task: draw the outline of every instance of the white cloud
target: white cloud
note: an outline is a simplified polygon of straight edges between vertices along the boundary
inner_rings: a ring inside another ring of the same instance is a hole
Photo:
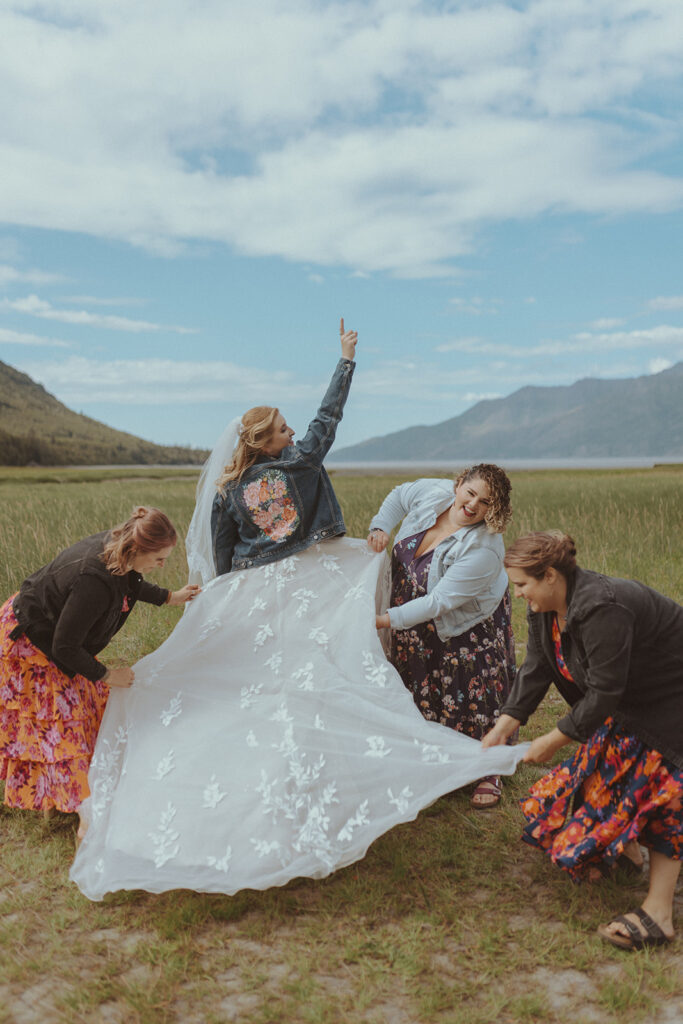
[[[179,326],[165,325],[117,316],[92,313],[86,310],[58,309],[48,302],[35,295],[30,295],[24,298],[12,300],[6,299],[0,301],[0,308],[73,325],[93,327],[132,333],[167,331],[185,335],[197,333],[196,329]]]
[[[145,304],[145,300],[140,298],[130,297],[101,297],[85,295],[75,295],[66,297],[65,301],[87,306],[141,306]]]
[[[624,332],[598,333],[581,332],[573,335],[573,343],[586,350],[601,351],[605,349],[646,349],[657,346],[669,346],[674,345],[683,347],[683,327],[676,327],[668,325],[659,325],[655,327]]]
[[[609,330],[613,328],[621,326],[625,321],[620,318],[599,318],[591,322],[590,327],[594,330]]]
[[[656,310],[662,310],[669,311],[683,309],[683,296],[670,296],[666,297],[662,296],[650,300],[648,304],[649,308]]]
[[[452,262],[474,249],[481,226],[554,212],[606,215],[674,210],[683,205],[683,181],[648,168],[648,158],[677,142],[677,124],[658,113],[657,101],[680,73],[683,5],[666,0],[528,0],[520,5],[493,0],[454,6],[419,0],[311,3],[307,0],[209,0],[200,6],[187,0],[125,0],[95,7],[90,0],[54,0],[39,6],[23,0],[0,11],[4,56],[0,65],[1,161],[3,172],[0,218],[12,223],[119,239],[170,255],[199,240],[225,243],[242,253],[414,277],[450,273]]]
[[[648,363],[648,371],[652,374],[656,374],[668,369],[674,364],[670,360],[663,358],[655,358]]]
[[[491,314],[496,314],[499,312],[500,300],[485,298],[478,296],[474,296],[468,299],[461,297],[453,297],[448,300],[450,305],[454,306],[458,312],[474,315]]]
[[[13,330],[4,328],[0,328],[0,343],[19,345],[54,347],[66,348],[71,347],[70,343],[60,340],[28,333],[20,332]]]
[[[246,408],[252,404],[262,404],[265,395],[272,397],[273,404],[305,398],[315,404],[324,388],[324,383],[305,384],[289,371],[274,371],[270,373],[253,367],[218,361],[177,361],[154,359],[97,361],[84,357],[74,356],[59,362],[22,363],[22,369],[68,405],[81,407],[92,402],[94,381],[101,399],[113,404],[136,405],[180,405],[238,402]]]
[[[435,347],[435,351],[439,353],[446,353],[452,351],[475,353],[482,350],[486,343],[479,337],[474,336],[465,338],[455,339],[449,342],[443,343]]]
[[[56,274],[33,269],[25,270],[20,270],[7,264],[0,264],[0,287],[16,283],[46,284],[59,283],[63,282],[66,278],[62,275]]]
[[[683,352],[683,327],[660,325],[651,328],[622,332],[579,332],[566,339],[546,339],[534,345],[511,345],[474,337],[455,339],[436,348],[438,352],[458,352],[499,357],[503,359],[522,359],[534,357],[570,357],[575,354],[585,352],[601,353],[607,350],[646,350],[656,347],[678,346]]]

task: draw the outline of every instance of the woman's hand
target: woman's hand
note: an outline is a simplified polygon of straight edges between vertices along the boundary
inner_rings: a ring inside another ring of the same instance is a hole
[[[559,729],[555,728],[550,732],[532,741],[529,749],[523,757],[523,761],[535,763],[543,763],[549,760],[555,752],[571,741],[571,738],[562,733]]]
[[[483,748],[506,744],[507,739],[520,727],[520,721],[509,715],[501,713],[495,725],[483,738],[481,742]]]
[[[358,338],[357,332],[353,331],[345,331],[344,326],[344,318],[340,319],[340,333],[342,357],[352,361],[355,359],[355,351]]]
[[[192,584],[187,584],[186,586],[177,591],[172,592],[167,603],[170,605],[181,605],[194,599],[201,591],[200,585]]]
[[[376,615],[376,629],[391,628],[390,618],[388,612],[381,615]]]
[[[379,553],[383,552],[387,547],[389,540],[389,535],[384,531],[380,529],[375,529],[368,534],[367,542],[369,547],[376,552]]]
[[[123,666],[109,670],[104,680],[110,687],[127,688],[131,686],[135,677],[133,670],[128,666]]]

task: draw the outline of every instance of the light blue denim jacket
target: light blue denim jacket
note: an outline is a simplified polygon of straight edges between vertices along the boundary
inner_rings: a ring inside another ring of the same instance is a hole
[[[356,362],[341,358],[338,363],[320,407],[302,440],[284,449],[279,457],[263,455],[237,480],[228,482],[224,495],[218,493],[213,502],[211,521],[213,552],[217,575],[279,560],[322,540],[346,533],[341,510],[328,475],[322,461],[332,445],[349,391]]]
[[[441,541],[434,550],[428,576],[427,595],[388,610],[392,629],[406,629],[425,621],[434,620],[437,634],[442,641],[461,634],[493,614],[505,594],[508,584],[507,575],[503,565],[504,545],[500,534],[489,533],[483,522],[473,526],[464,527]],[[371,521],[370,529],[381,529],[388,533],[403,520],[394,542],[431,528],[436,520],[454,501],[454,487],[452,481],[438,478],[424,478],[395,487],[386,497],[378,513]]]

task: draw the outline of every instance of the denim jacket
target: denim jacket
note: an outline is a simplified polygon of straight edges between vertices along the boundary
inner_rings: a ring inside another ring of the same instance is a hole
[[[553,682],[571,708],[557,724],[562,733],[583,743],[611,715],[629,732],[683,769],[683,608],[673,600],[636,581],[609,577],[587,570],[578,569],[568,584],[566,628],[561,635],[562,654],[573,681],[566,679],[558,669],[552,635],[553,612],[528,612],[529,632],[526,655],[502,712],[525,724]]]
[[[443,641],[461,634],[492,615],[502,599],[508,587],[507,575],[503,565],[504,547],[501,535],[489,533],[483,522],[472,526],[464,527],[441,541],[434,550],[428,575],[427,595],[388,610],[392,629],[406,629],[433,618],[438,637]],[[381,529],[388,533],[402,520],[395,542],[433,527],[437,517],[454,502],[453,481],[435,478],[424,478],[395,487],[385,499],[378,513],[371,521],[370,529]]]
[[[275,561],[294,554],[319,541],[346,533],[340,506],[327,473],[323,467],[323,460],[332,445],[349,391],[355,362],[340,358],[319,409],[302,440],[284,449],[277,458],[263,454],[246,470],[241,479],[228,482],[224,495],[217,494],[213,503],[211,521],[213,552],[217,575]]]

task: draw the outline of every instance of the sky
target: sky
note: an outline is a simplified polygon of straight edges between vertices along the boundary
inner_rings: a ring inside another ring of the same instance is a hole
[[[624,378],[660,372],[683,358],[683,4],[678,0],[250,0],[0,0],[0,360],[26,372],[72,409],[157,443],[211,447],[228,420],[255,404],[277,405],[301,437],[317,406],[339,355],[339,317],[359,333],[355,379],[335,447],[459,415],[481,399],[505,396],[526,385],[567,385],[585,377]]]

